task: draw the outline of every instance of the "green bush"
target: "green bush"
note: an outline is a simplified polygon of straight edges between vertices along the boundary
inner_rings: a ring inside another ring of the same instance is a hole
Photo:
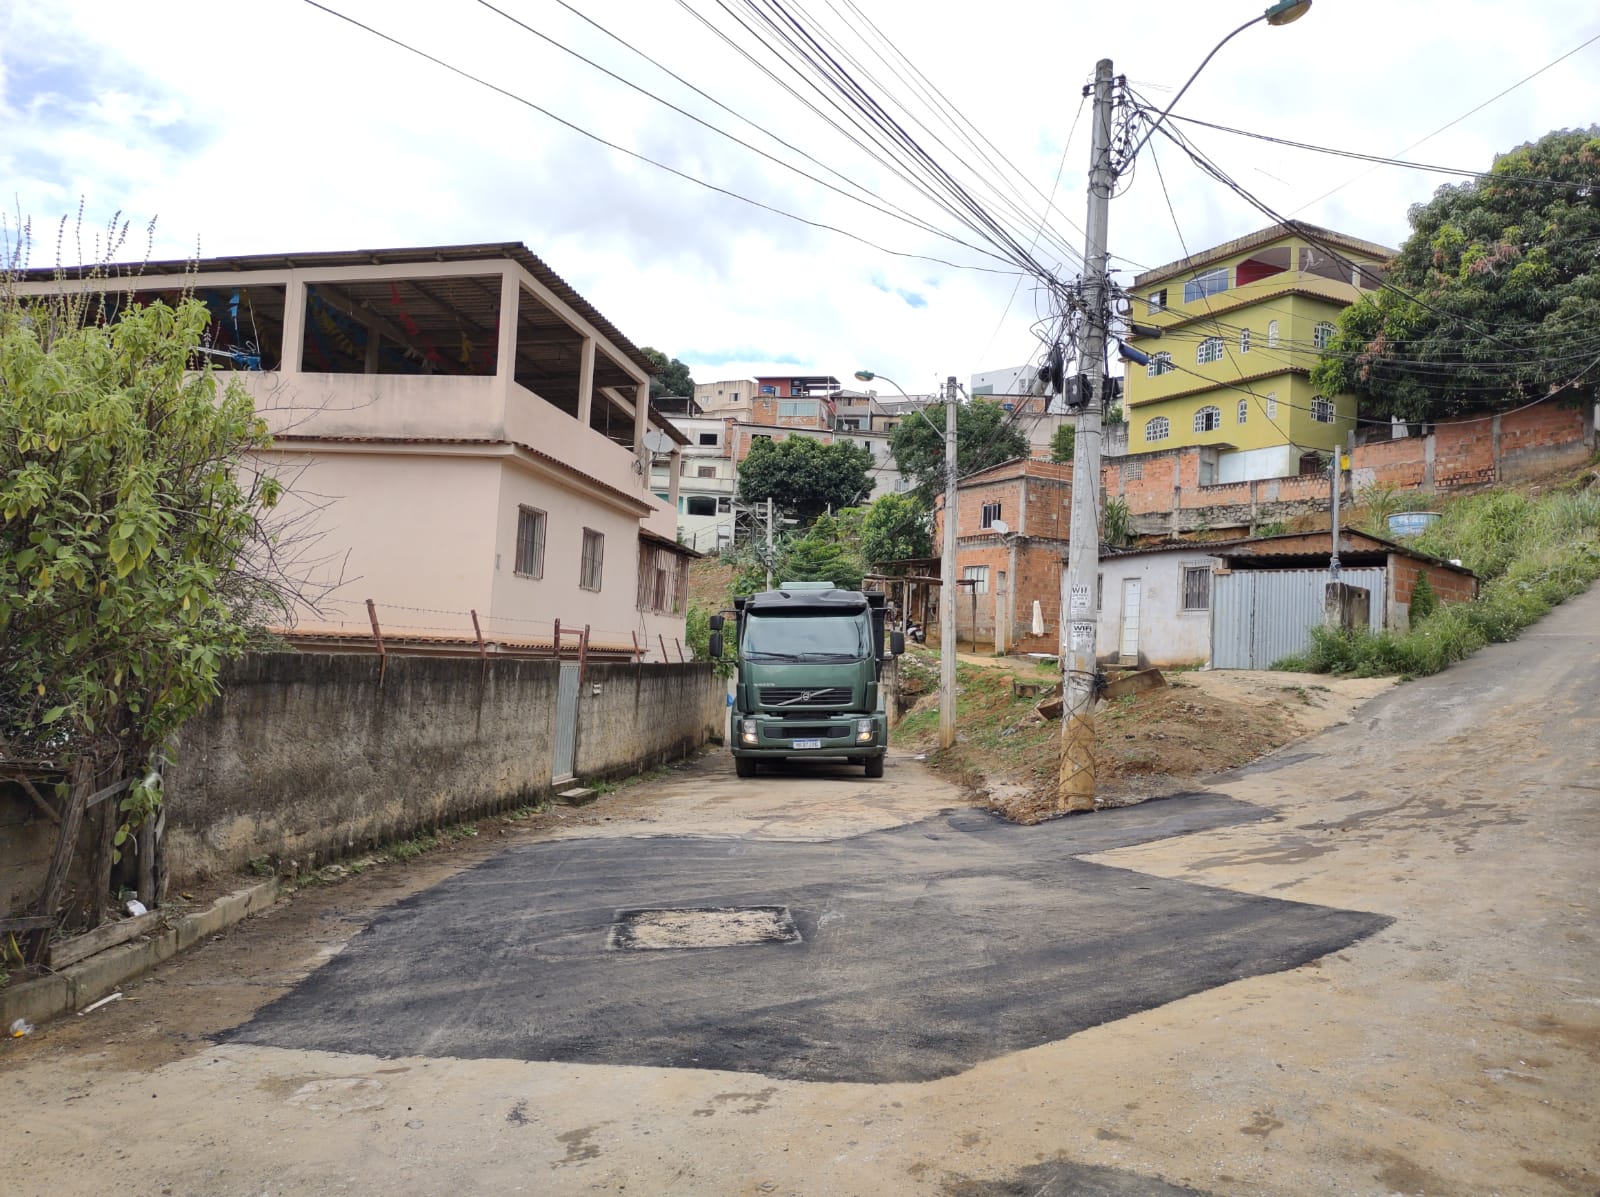
[[[1556,493],[1537,500],[1512,492],[1496,492],[1464,498],[1450,505],[1439,522],[1412,543],[1420,551],[1461,561],[1480,576],[1480,595],[1475,601],[1441,606],[1421,578],[1412,599],[1412,629],[1406,633],[1314,627],[1309,649],[1274,663],[1273,669],[1375,676],[1423,676],[1436,673],[1487,644],[1510,641],[1561,602],[1582,592],[1600,576],[1600,492]]]
[[[1439,609],[1439,601],[1432,588],[1427,575],[1424,573],[1419,575],[1414,585],[1409,606],[1409,619],[1413,626],[1425,620]]]

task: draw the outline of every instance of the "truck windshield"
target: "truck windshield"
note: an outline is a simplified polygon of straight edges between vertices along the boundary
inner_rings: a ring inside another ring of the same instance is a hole
[[[865,621],[858,617],[821,616],[788,616],[780,618],[751,617],[746,617],[742,640],[742,656],[751,661],[853,661],[867,658],[870,654],[867,643]]]

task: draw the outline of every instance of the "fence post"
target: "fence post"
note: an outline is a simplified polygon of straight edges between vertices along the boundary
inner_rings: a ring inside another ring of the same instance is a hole
[[[666,651],[664,643],[664,635],[658,632],[658,641],[660,645],[663,661],[664,664],[670,660]]]
[[[474,608],[470,613],[480,656],[485,659],[487,655],[485,641],[482,633],[478,615]]]
[[[674,642],[680,659],[680,663],[685,663],[686,659],[684,655],[681,643],[677,637]]]
[[[636,664],[642,663],[643,655],[639,642],[637,631],[630,633],[633,639],[634,653]]]
[[[380,672],[379,679],[381,683],[384,678],[386,670],[386,651],[373,599],[367,598],[366,604],[378,654],[380,658]]]

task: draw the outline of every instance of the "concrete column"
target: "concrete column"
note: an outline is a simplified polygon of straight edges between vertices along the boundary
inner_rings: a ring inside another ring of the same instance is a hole
[[[284,374],[297,374],[301,372],[306,308],[305,285],[292,273],[286,289],[280,372]]]
[[[513,271],[507,270],[502,276],[498,333],[496,374],[506,385],[514,381],[520,294],[519,280]]]
[[[578,405],[577,418],[582,427],[589,427],[591,419],[594,389],[596,343],[593,337],[584,337],[582,344],[578,393]]]
[[[650,391],[649,382],[637,384],[634,408],[634,451],[636,455],[644,453],[644,438],[648,425]]]
[[[683,454],[680,446],[674,445],[669,454],[670,467],[669,502],[675,512],[678,511],[680,499],[680,483]]]
[[[1498,482],[1501,478],[1501,440],[1502,418],[1501,414],[1497,413],[1492,417],[1491,430],[1492,479]]]

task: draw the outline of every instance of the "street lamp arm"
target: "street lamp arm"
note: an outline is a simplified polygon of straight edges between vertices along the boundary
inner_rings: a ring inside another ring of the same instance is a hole
[[[1162,124],[1198,76],[1228,41],[1255,24],[1267,20],[1267,15],[1263,14],[1246,22],[1228,34],[1211,50],[1136,144],[1127,154],[1117,168],[1119,172],[1133,161],[1139,151]]]

